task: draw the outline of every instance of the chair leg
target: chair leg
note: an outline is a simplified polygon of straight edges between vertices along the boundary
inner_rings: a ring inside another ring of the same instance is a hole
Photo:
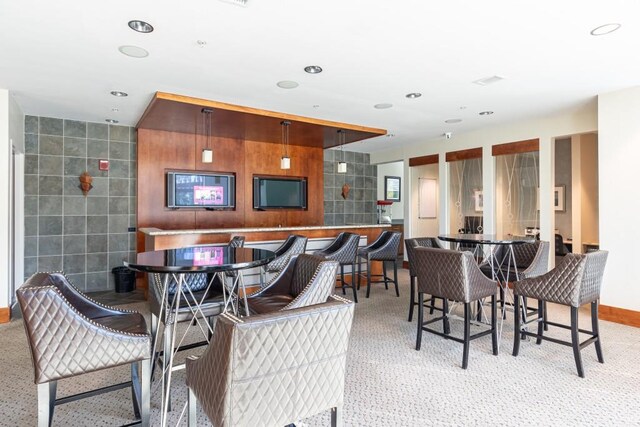
[[[571,307],[571,330],[572,346],[576,365],[579,377],[584,378],[584,373],[581,356],[580,349],[579,335],[578,326],[578,307]]]
[[[344,272],[344,265],[341,264],[340,267],[340,274],[341,286],[343,294],[344,296],[346,293],[345,287]]]
[[[398,297],[400,296],[399,293],[398,278],[397,269],[397,259],[393,261],[393,265],[394,275],[393,281],[395,285],[396,296]]]
[[[512,356],[518,356],[519,352],[520,344],[521,340],[520,313],[520,297],[514,293],[514,340]]]
[[[356,286],[354,274],[356,270],[356,265],[354,262],[352,265],[351,286],[353,291],[354,301],[356,303],[358,302]]]
[[[424,313],[424,308],[423,303],[424,297],[424,293],[418,292],[418,312],[417,327],[416,350],[420,350],[421,346],[421,342],[423,329],[422,330],[424,319],[423,321]]]
[[[548,313],[547,309],[547,305],[546,301],[543,301],[544,311],[544,317],[543,315],[544,323],[544,331],[548,331],[548,319],[547,317]]]
[[[470,335],[470,327],[471,307],[470,303],[464,303],[464,328],[463,349],[463,353],[462,368],[467,370],[469,353]]]
[[[342,411],[342,406],[338,406],[331,409],[331,426],[334,427],[339,427],[343,426]]]
[[[597,339],[594,344],[596,349],[597,356],[599,363],[604,363],[603,353],[601,346],[601,340],[600,336],[599,331],[598,310],[599,304],[598,300],[591,302],[591,312],[592,332]]]
[[[38,401],[38,427],[51,427],[56,397],[57,381],[51,381],[47,383],[42,383],[37,385]]]
[[[156,365],[157,359],[158,354],[156,348],[157,343],[156,342],[158,328],[158,324],[159,320],[157,316],[152,313],[151,316],[151,348],[153,352],[151,355],[151,377],[153,378],[154,373]]]
[[[361,278],[361,273],[362,275],[361,268],[362,264],[360,259],[361,258],[357,257],[357,265],[358,263],[357,272],[357,290],[360,290]]]
[[[371,286],[371,262],[368,258],[366,263],[367,269],[367,291],[366,298],[369,298],[370,294]]]
[[[491,323],[492,347],[493,355],[498,355],[498,350],[497,327],[497,307],[496,296],[495,294],[491,296]]]
[[[163,337],[163,346],[162,369],[162,374],[164,377],[164,395],[168,395],[167,406],[166,410],[171,412],[171,399],[169,385],[169,377],[171,374],[169,365],[169,361],[173,351],[172,344],[172,332],[173,328],[171,324],[165,324],[165,327]]]
[[[141,375],[140,379],[141,397],[140,418],[142,427],[150,427],[150,405],[151,389],[150,391],[151,383],[151,360],[143,360],[140,362],[141,366]]]
[[[435,297],[433,296],[431,296],[430,301],[430,309],[429,314],[433,314],[435,309]]]
[[[387,277],[388,279],[386,267],[386,263],[383,259],[382,263],[383,273],[383,279],[386,291],[387,289],[388,291],[388,282]]]
[[[447,298],[443,298],[443,332],[446,334],[450,334],[450,325],[448,316],[449,310],[449,306]]]
[[[416,277],[411,275],[410,280],[410,303],[408,321],[410,322],[412,321],[415,302],[415,297]]]
[[[135,363],[131,363],[131,385],[132,399],[134,414],[136,419],[140,419],[141,398],[141,385],[142,385],[138,368],[138,362],[133,362]]]
[[[196,427],[197,423],[197,400],[193,391],[191,388],[188,388],[188,397],[187,406],[188,404],[187,423],[188,427]]]
[[[546,313],[546,306],[543,300],[538,300],[538,310],[537,317],[538,323],[536,343],[538,345],[542,344],[542,339],[544,331],[545,321],[544,321]]]

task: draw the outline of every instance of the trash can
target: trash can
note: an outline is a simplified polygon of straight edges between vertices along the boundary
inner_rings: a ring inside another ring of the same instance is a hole
[[[136,276],[134,271],[126,267],[122,266],[120,267],[116,267],[111,270],[114,275],[115,283],[115,290],[117,293],[132,292],[135,288],[135,282]]]

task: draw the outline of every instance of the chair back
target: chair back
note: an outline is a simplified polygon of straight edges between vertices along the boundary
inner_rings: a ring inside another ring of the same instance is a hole
[[[559,234],[555,234],[554,238],[555,240],[555,256],[564,256],[569,253],[569,251],[567,247],[564,243],[564,241],[563,236]]]
[[[291,257],[295,255],[305,253],[308,237],[297,235],[290,235],[284,243],[280,247],[275,250],[276,256],[274,260],[267,264],[266,270],[270,272],[276,272],[285,267]]]
[[[529,277],[547,272],[549,252],[549,242],[538,240],[521,244],[514,244],[513,249],[516,265],[519,270],[525,269],[534,266],[537,271],[529,273]]]
[[[402,234],[401,232],[384,231],[374,243],[365,247],[360,249],[358,253],[367,254],[370,260],[375,260],[392,261],[398,258],[398,251]]]
[[[335,285],[335,277],[338,265],[336,261],[328,261],[321,257],[307,254],[299,254],[296,258],[290,285],[290,292],[295,298],[311,286],[319,286],[318,292],[325,294],[324,301],[331,293],[331,291]],[[328,294],[326,287],[330,288]]]
[[[407,255],[409,266],[410,276],[415,277],[417,273],[416,272],[414,257],[414,249],[417,247],[421,247],[442,248],[436,237],[419,237],[415,238],[405,239],[405,246],[407,251]]]
[[[329,301],[317,305],[240,319],[226,313],[218,317],[211,343],[200,358],[189,357],[186,362],[186,382],[197,398],[212,424],[219,427],[237,425],[247,426],[268,425],[286,425],[343,404],[347,352],[354,310],[354,303],[334,295]]]
[[[582,255],[586,258],[584,272],[581,283],[579,297],[580,303],[590,302],[599,298],[600,294],[604,270],[608,256],[608,251],[598,250]]]
[[[228,246],[231,247],[244,247],[245,240],[245,236],[233,236],[231,240],[229,241]]]

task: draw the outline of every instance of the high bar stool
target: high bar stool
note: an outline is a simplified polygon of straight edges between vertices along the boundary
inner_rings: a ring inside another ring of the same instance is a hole
[[[360,282],[362,274],[362,266],[361,259],[366,262],[367,286],[367,292],[366,297],[369,298],[370,293],[371,283],[384,283],[387,290],[388,288],[388,282],[393,282],[395,286],[396,294],[399,298],[399,291],[397,277],[397,272],[398,250],[402,233],[398,232],[383,231],[373,243],[358,250],[357,254],[358,258],[358,290],[360,287]],[[382,261],[383,267],[383,274],[379,275],[371,275],[371,261]],[[393,280],[387,276],[386,262],[393,262],[394,275]],[[381,280],[372,282],[372,277],[381,277]]]

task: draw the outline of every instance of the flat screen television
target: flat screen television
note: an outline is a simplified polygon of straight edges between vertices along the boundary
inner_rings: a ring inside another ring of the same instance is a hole
[[[166,173],[167,208],[196,208],[219,209],[235,208],[235,176],[232,174],[223,174],[203,172],[191,172],[171,171]]]
[[[253,178],[253,199],[254,209],[260,210],[275,209],[307,209],[307,178],[271,177],[263,177],[257,176]]]

